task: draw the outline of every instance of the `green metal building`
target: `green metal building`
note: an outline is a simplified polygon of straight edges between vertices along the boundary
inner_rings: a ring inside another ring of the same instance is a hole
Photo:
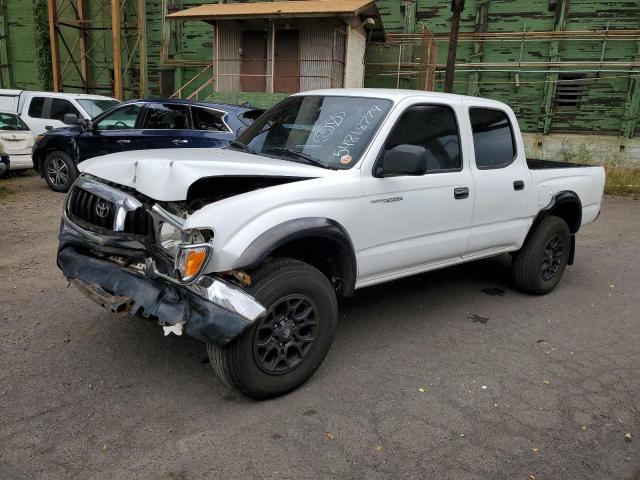
[[[518,114],[531,156],[598,161],[628,161],[640,163],[640,0],[466,0],[462,15],[456,62],[454,92],[493,98],[507,102]],[[111,0],[0,0],[0,84],[1,88],[53,89],[50,37],[50,4],[56,5],[56,32],[63,90],[110,94],[114,88],[113,10]],[[204,78],[211,78],[215,37],[211,25],[201,21],[168,21],[165,15],[204,3],[218,3],[204,0],[126,0],[120,2],[122,73],[124,85],[123,97],[189,95],[198,90],[198,96],[231,101],[249,101],[266,107],[283,95],[255,92],[215,92],[215,87],[201,88]],[[451,0],[376,0],[388,42],[368,40],[365,58],[365,87],[416,88],[421,63],[425,64],[423,42],[426,35],[438,44],[434,67],[434,90],[442,90],[451,16]],[[85,55],[78,54],[83,41]]]

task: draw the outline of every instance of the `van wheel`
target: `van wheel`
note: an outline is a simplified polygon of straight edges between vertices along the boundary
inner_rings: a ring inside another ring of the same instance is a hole
[[[223,349],[210,342],[207,347],[210,362],[217,376],[227,385],[254,399],[262,400],[282,395],[298,387],[312,375],[322,362],[330,347],[337,323],[338,308],[336,296],[331,284],[321,272],[306,263],[288,258],[277,258],[269,261],[252,274],[252,285],[246,290],[265,306],[267,312],[265,316],[255,321],[248,330]]]
[[[513,256],[512,269],[513,277],[517,286],[525,292],[538,295],[547,293],[554,289],[564,273],[570,254],[571,242],[571,235],[567,223],[559,217],[549,215],[542,220],[520,250]]]
[[[55,151],[48,154],[44,162],[44,177],[49,187],[53,190],[59,192],[67,192],[72,184],[78,176],[78,171],[76,165],[68,154],[62,151]]]

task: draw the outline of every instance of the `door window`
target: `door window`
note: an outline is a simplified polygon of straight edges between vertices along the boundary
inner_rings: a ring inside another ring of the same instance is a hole
[[[416,105],[408,108],[402,115],[394,127],[385,144],[385,151],[404,144],[420,146],[424,147],[427,161],[427,173],[438,173],[459,171],[462,167],[462,162],[459,133],[455,114],[452,109],[446,106],[434,105]]]
[[[184,105],[160,104],[152,104],[147,107],[142,129],[160,129],[179,130],[188,129],[188,107]]]
[[[45,101],[45,97],[33,97],[30,103],[28,112],[28,116],[32,118],[43,118],[43,110]]]
[[[66,100],[67,99],[54,98],[51,105],[49,117],[47,118],[55,120],[63,121],[65,114],[74,114],[80,118],[81,116],[77,109],[73,105],[70,101]]]
[[[502,111],[494,109],[480,108],[471,108],[469,112],[472,127],[476,166],[480,169],[486,169],[503,168],[511,164],[515,158],[516,152],[514,137],[510,123],[506,114]]]
[[[195,130],[201,130],[216,131],[229,132],[229,130],[224,123],[223,118],[226,114],[223,112],[204,108],[192,107],[192,116]]]
[[[115,110],[105,116],[94,125],[97,130],[121,130],[134,129],[136,126],[136,121],[141,109],[141,104],[131,104]]]

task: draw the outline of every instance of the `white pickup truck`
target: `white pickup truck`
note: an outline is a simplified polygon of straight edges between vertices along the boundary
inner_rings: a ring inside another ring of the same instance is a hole
[[[32,91],[9,89],[0,89],[0,109],[18,114],[34,135],[40,135],[50,130],[74,124],[82,120],[89,120],[121,102],[110,97],[86,94]]]
[[[518,288],[535,295],[553,290],[574,256],[575,235],[582,225],[594,221],[599,215],[605,177],[603,168],[544,161],[527,161],[516,117],[506,104],[485,99],[417,91],[362,89],[332,89],[293,95],[266,112],[233,143],[222,149],[161,150],[119,153],[81,162],[81,174],[67,195],[61,227],[58,264],[65,276],[89,297],[114,312],[133,314],[156,320],[167,333],[186,333],[207,343],[211,366],[224,383],[258,400],[279,395],[298,387],[316,371],[330,347],[338,319],[338,296],[351,296],[357,289],[430,270],[507,253],[512,254],[513,278]]]

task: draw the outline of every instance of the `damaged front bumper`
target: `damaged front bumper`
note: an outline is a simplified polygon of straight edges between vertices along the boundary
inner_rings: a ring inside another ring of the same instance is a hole
[[[62,221],[57,262],[65,277],[89,298],[114,313],[123,313],[156,319],[165,327],[165,334],[169,332],[179,334],[183,332],[204,342],[210,342],[222,347],[244,332],[253,322],[265,313],[264,307],[240,287],[216,277],[203,275],[190,284],[180,284],[158,272],[153,261],[147,258],[146,266],[142,268],[121,265],[104,258],[99,258],[87,252],[100,252],[106,256],[110,254],[123,254],[140,259],[145,252],[130,242],[117,242],[115,238],[110,238],[87,231],[72,222],[65,213]]]

